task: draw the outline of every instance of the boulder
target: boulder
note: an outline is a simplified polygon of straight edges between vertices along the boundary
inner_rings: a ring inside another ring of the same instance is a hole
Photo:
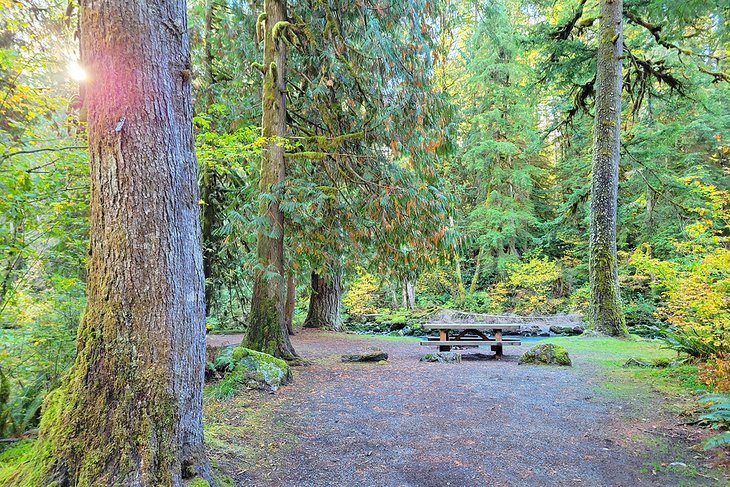
[[[522,325],[520,330],[520,334],[523,336],[539,336],[542,332],[542,330],[540,326],[536,325]]]
[[[566,335],[570,336],[582,334],[585,330],[584,326],[580,324],[575,325],[570,325],[564,326],[554,325],[549,328],[551,333],[558,335]]]
[[[519,364],[536,364],[553,365],[570,366],[572,363],[567,351],[564,347],[552,344],[541,344],[532,348],[523,354],[519,360]]]
[[[451,363],[461,363],[461,354],[456,353],[452,352],[437,352],[424,355],[420,360],[422,362],[428,362]]]
[[[340,357],[343,362],[377,362],[388,359],[388,353],[377,347],[367,347],[369,348],[358,350],[350,351]]]
[[[261,388],[268,389],[275,391],[281,386],[289,383],[293,379],[289,366],[285,361],[264,353],[252,350],[242,347],[238,347],[233,350],[232,357],[236,363],[235,371],[247,379],[243,381],[249,388],[255,388],[256,383]]]
[[[682,364],[677,361],[672,361],[667,358],[660,357],[648,360],[630,358],[624,363],[623,367],[627,368],[634,367],[647,367],[662,368],[675,367]]]

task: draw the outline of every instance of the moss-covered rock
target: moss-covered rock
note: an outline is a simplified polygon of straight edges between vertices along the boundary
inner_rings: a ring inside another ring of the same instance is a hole
[[[231,371],[227,372],[222,380],[212,386],[212,391],[215,396],[221,398],[230,397],[243,387],[251,389],[263,389],[275,391],[280,387],[291,382],[292,378],[291,369],[285,361],[268,354],[242,347],[237,347],[230,350],[230,357],[235,365]]]
[[[678,361],[672,361],[665,357],[660,357],[652,359],[637,359],[632,357],[625,362],[622,367],[626,368],[635,367],[643,367],[647,368],[651,367],[658,368],[665,368],[678,366],[682,363]]]
[[[283,360],[267,354],[242,347],[238,347],[233,351],[232,356],[237,363],[235,369],[242,369],[251,374],[257,380],[266,384],[273,390],[277,390],[280,386],[288,384],[292,379],[291,371],[289,365]]]
[[[519,360],[519,364],[537,364],[552,365],[571,366],[572,363],[567,350],[565,348],[558,345],[550,344],[541,344],[532,348],[523,354]]]

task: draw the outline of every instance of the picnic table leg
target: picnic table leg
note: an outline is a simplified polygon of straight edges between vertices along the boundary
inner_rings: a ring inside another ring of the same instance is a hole
[[[491,347],[494,352],[495,350],[495,358],[500,360],[503,356],[503,347],[501,343],[499,345],[495,345]],[[495,329],[495,341],[500,342],[502,342],[502,330],[500,329]]]
[[[442,330],[439,330],[439,341],[448,341],[448,330],[444,329],[440,329]],[[440,345],[439,348],[439,352],[447,352],[451,350],[451,347],[447,345]]]

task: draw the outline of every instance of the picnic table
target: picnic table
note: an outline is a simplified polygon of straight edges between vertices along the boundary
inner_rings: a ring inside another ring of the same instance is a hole
[[[519,333],[521,324],[510,324],[456,323],[428,323],[423,326],[425,330],[438,330],[439,337],[430,337],[419,344],[426,346],[438,346],[440,351],[450,351],[452,346],[467,347],[477,347],[481,345],[491,345],[491,350],[495,352],[496,358],[503,358],[503,346],[517,346],[521,344],[519,338],[503,338],[503,332],[514,332]],[[491,331],[493,337],[488,336]]]

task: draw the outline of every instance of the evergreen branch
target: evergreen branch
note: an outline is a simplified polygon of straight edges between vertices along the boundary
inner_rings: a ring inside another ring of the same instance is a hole
[[[668,49],[677,51],[683,54],[690,56],[695,54],[691,50],[685,49],[663,38],[660,34],[663,27],[660,25],[650,23],[649,21],[629,11],[625,11],[624,14],[631,22],[646,29],[654,38],[658,44]]]
[[[712,83],[716,83],[722,81],[730,83],[730,74],[720,71],[713,71],[708,69],[701,65],[697,65],[698,68],[702,73],[707,74],[713,77]]]
[[[30,154],[42,152],[55,152],[67,150],[76,150],[87,149],[89,146],[63,146],[65,147],[48,148],[44,148],[25,150],[21,150],[13,152],[3,155],[0,159],[0,163],[1,163],[17,155]]]
[[[549,38],[550,37],[556,40],[567,40],[570,36],[574,28],[583,14],[584,5],[588,0],[580,0],[577,8],[572,18],[567,21],[566,23],[559,27],[554,31],[549,34]]]

